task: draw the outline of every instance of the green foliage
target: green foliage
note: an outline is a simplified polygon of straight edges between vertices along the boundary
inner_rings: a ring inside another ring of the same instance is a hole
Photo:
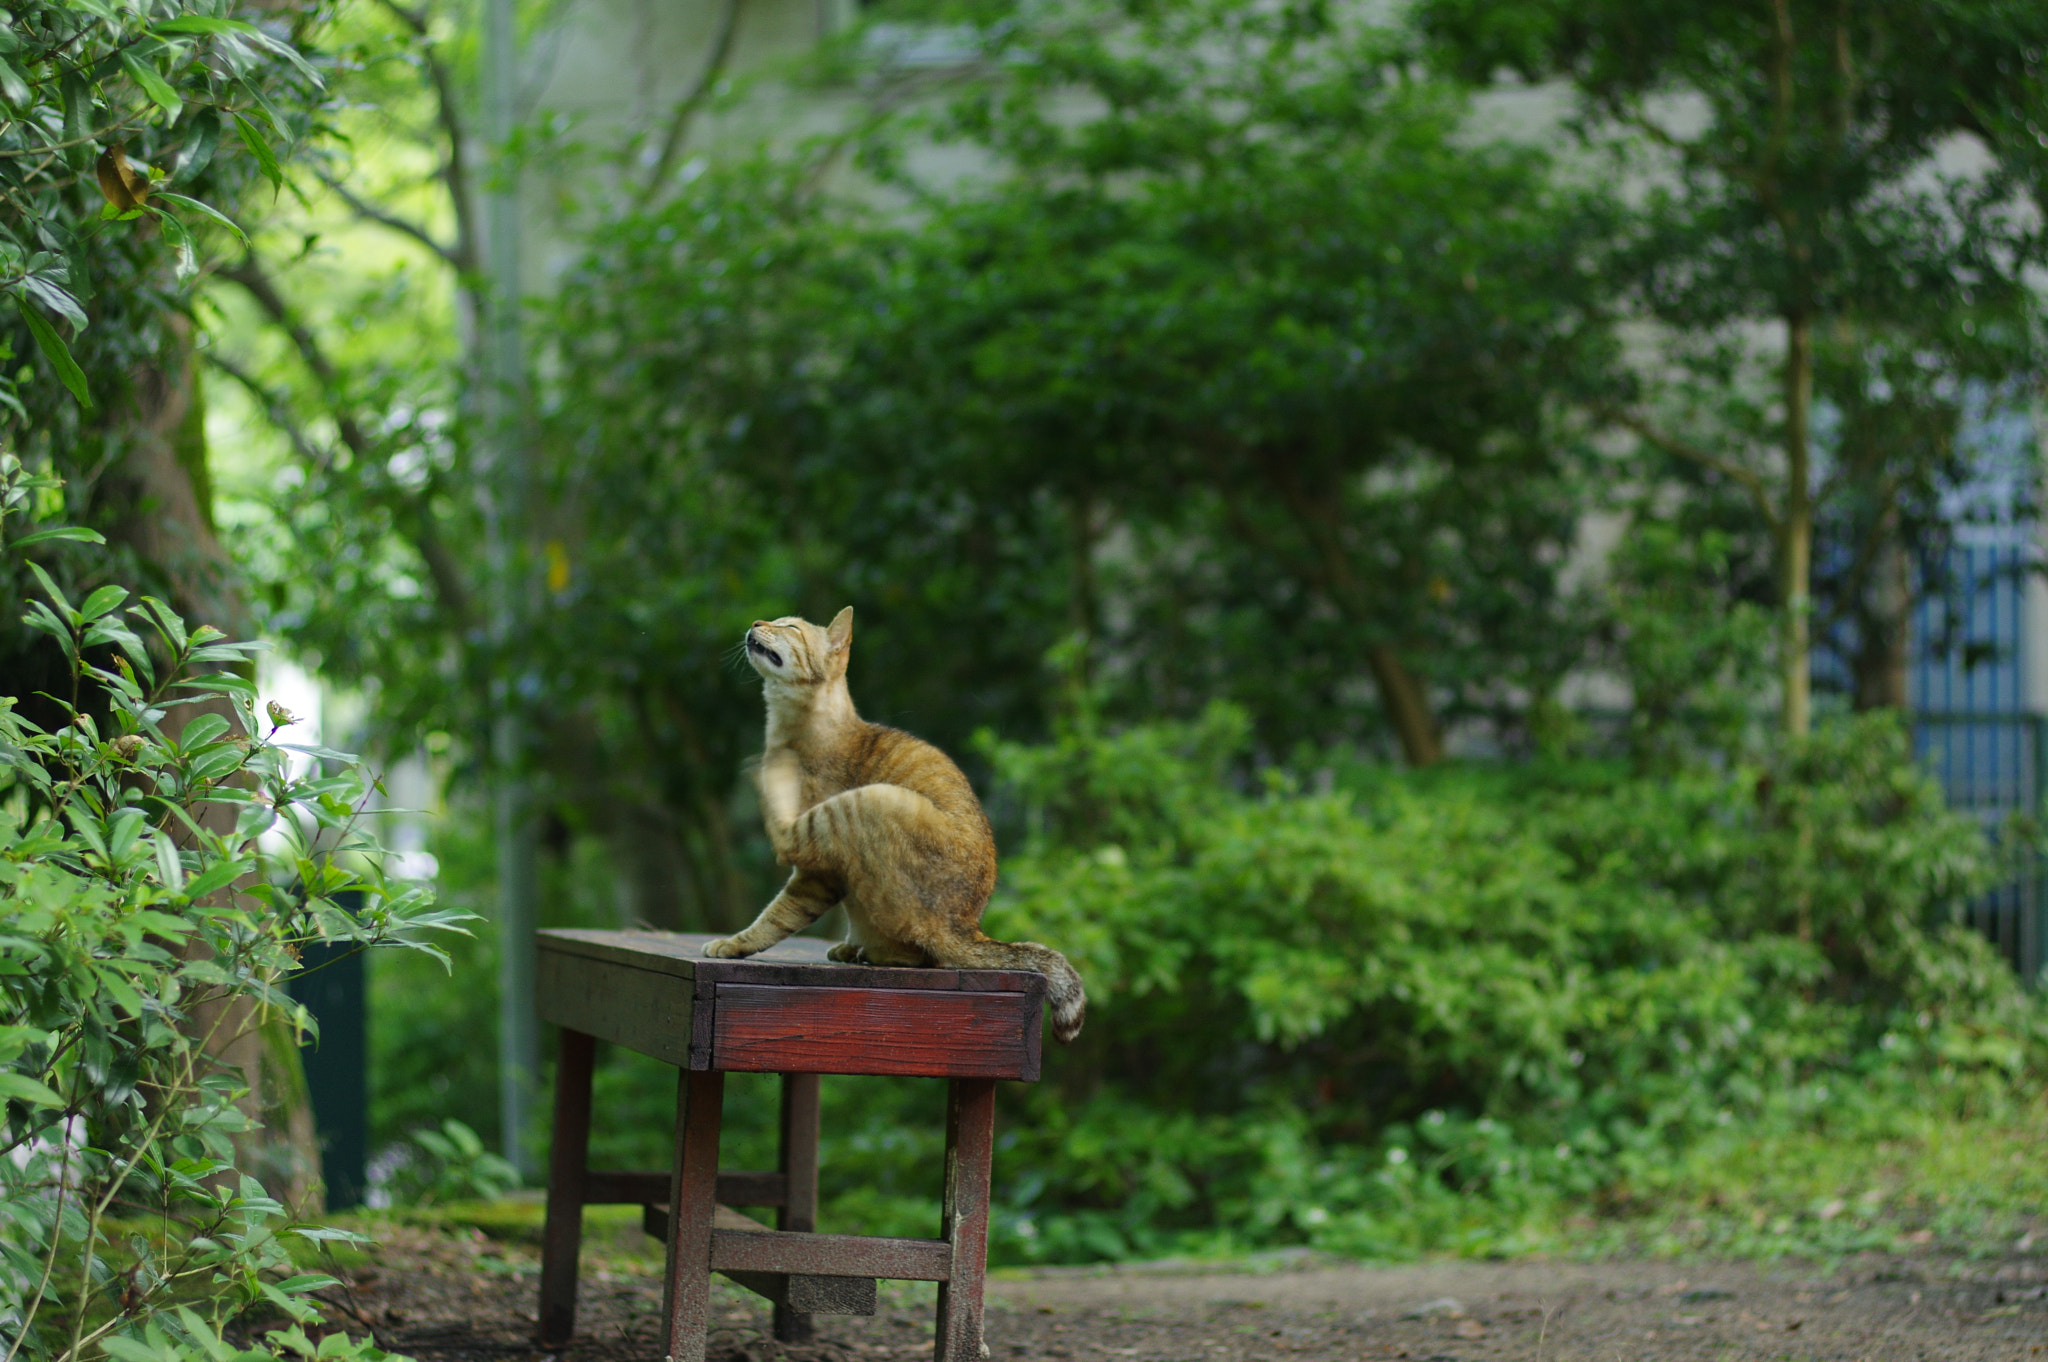
[[[168,256],[180,284],[197,272],[194,235],[216,224],[239,236],[240,228],[187,190],[223,184],[212,164],[222,153],[222,130],[231,120],[246,151],[275,182],[276,161],[267,139],[294,135],[277,102],[286,87],[317,91],[320,79],[281,29],[223,16],[214,5],[168,1],[118,8],[66,0],[11,5],[0,38],[0,94],[11,114],[0,134],[0,182],[7,192],[7,212],[0,216],[0,290],[12,296],[47,368],[41,383],[59,382],[81,406],[91,406],[90,381],[45,311],[79,334],[89,326],[88,306],[97,295],[123,289],[141,258]],[[18,434],[46,398],[12,371],[0,372],[0,434]],[[157,225],[159,240],[108,270],[108,250],[94,238],[139,238],[142,219]],[[112,299],[111,325],[120,327],[124,300]],[[119,395],[118,384],[101,388],[100,401]],[[7,357],[30,357],[17,345]],[[136,338],[116,338],[117,349]]]
[[[1091,1028],[1073,1052],[1051,1059],[1045,1087],[1025,1095],[1007,1251],[1052,1259],[1154,1252],[1187,1243],[1304,1241],[1350,1253],[1511,1246],[1517,1225],[1549,1208],[1648,1175],[1726,1129],[1813,1130],[1862,1105],[1925,1106],[1930,1082],[1946,1108],[2002,1100],[2038,1073],[2048,1035],[2040,1009],[1981,939],[1950,919],[1957,905],[2001,876],[2003,862],[1969,820],[1948,812],[1890,717],[1833,723],[1767,763],[1638,778],[1584,763],[1398,777],[1361,767],[1326,794],[1302,792],[1275,772],[1246,789],[1233,778],[1244,750],[1244,716],[1218,706],[1193,723],[1149,725],[1112,737],[1072,728],[1046,749],[994,743],[990,754],[1025,802],[1033,841],[1007,860],[991,932],[1060,942],[1091,981]]]
[[[517,1170],[505,1159],[486,1150],[475,1131],[461,1121],[450,1116],[442,1121],[439,1129],[424,1128],[414,1131],[410,1139],[415,1148],[413,1156],[397,1170],[391,1191],[395,1198],[405,1203],[432,1204],[466,1200],[490,1200],[518,1187],[521,1180]]]
[[[1481,85],[1506,68],[1529,80],[1564,79],[1577,97],[1567,128],[1643,185],[1642,204],[1605,267],[1619,295],[1656,333],[1635,363],[1630,400],[1603,403],[1602,413],[1657,452],[1748,500],[1753,531],[1775,541],[1783,714],[1791,732],[1805,729],[1810,619],[1816,585],[1829,589],[1818,616],[1861,635],[1853,662],[1858,707],[1901,703],[1906,616],[1903,556],[1944,543],[1942,496],[1974,471],[1953,440],[1954,419],[1971,377],[1995,386],[2041,372],[2039,301],[2027,279],[2043,255],[2042,67],[2048,20],[2037,8],[1989,0],[1933,5],[1904,0],[1845,8],[1818,0],[1786,0],[1778,5],[1612,0],[1425,0],[1414,15],[1437,64]],[[1988,164],[1965,173],[1951,158],[1955,138],[1968,136],[1990,153]],[[1816,528],[1830,533],[1838,565],[1814,577]],[[1759,345],[1754,329],[1768,322],[1784,343]],[[1844,418],[1834,431],[1817,417],[1829,405]],[[1675,95],[1698,112],[1678,118]]]
[[[376,844],[359,823],[373,781],[363,766],[338,751],[288,748],[272,740],[284,717],[259,712],[257,690],[242,672],[256,647],[186,623],[160,601],[108,584],[75,604],[33,563],[44,593],[25,622],[51,639],[70,664],[68,695],[44,697],[66,720],[48,729],[26,717],[15,696],[0,697],[0,1198],[0,1337],[30,1358],[225,1356],[218,1330],[240,1312],[259,1307],[305,1323],[317,1317],[302,1297],[330,1280],[293,1271],[283,1237],[333,1234],[299,1224],[237,1153],[235,1136],[252,1128],[247,1079],[217,1056],[267,1043],[276,1020],[293,1039],[312,1023],[283,987],[305,942],[392,944],[438,954],[429,937],[457,924],[423,889],[382,879]],[[41,490],[12,457],[0,454],[0,490],[8,507]],[[270,1340],[280,1356],[317,1350],[293,1327]],[[317,1349],[321,1357],[368,1355],[345,1341]],[[356,912],[336,901],[347,890],[364,895]]]
[[[46,523],[91,526],[111,541],[97,552],[47,541],[32,555],[64,590],[80,597],[111,581],[150,591],[225,628],[237,622],[188,589],[208,576],[193,563],[192,531],[160,537],[139,526],[183,512],[207,523],[203,399],[194,374],[194,290],[245,238],[230,216],[244,216],[252,183],[309,127],[321,96],[321,79],[295,45],[317,11],[284,6],[252,21],[231,17],[219,0],[156,0],[117,6],[86,0],[24,0],[0,18],[0,98],[9,106],[0,126],[0,292],[14,301],[0,309],[0,443],[40,473],[56,478],[12,522],[17,535]],[[0,559],[0,670],[28,694],[69,684],[62,657],[18,622],[37,589],[22,554]],[[178,459],[197,503],[166,496],[167,470],[143,466]]]
[[[1617,672],[1630,685],[1626,743],[1638,770],[1676,769],[1708,755],[1743,755],[1755,748],[1755,697],[1763,691],[1771,634],[1769,614],[1754,602],[1742,600],[1734,580],[1732,536],[1711,528],[1695,536],[1670,522],[1640,518],[1610,558],[1605,602]]]

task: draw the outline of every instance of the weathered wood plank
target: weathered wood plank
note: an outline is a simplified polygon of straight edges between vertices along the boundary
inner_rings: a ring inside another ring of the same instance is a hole
[[[668,1235],[664,1269],[664,1357],[671,1362],[705,1362],[709,1309],[709,1282],[724,1074],[684,1071],[679,1076],[673,1180],[669,1205],[674,1208],[674,1226]]]
[[[794,1274],[752,1271],[743,1269],[716,1269],[733,1281],[776,1304],[779,1313],[862,1315],[876,1314],[878,1299],[875,1278],[821,1274]],[[727,1206],[718,1205],[714,1213],[714,1230],[771,1233],[767,1226]],[[643,1230],[654,1238],[665,1241],[670,1223],[666,1205],[648,1205],[643,1208]]]
[[[952,1273],[952,1245],[943,1240],[715,1228],[712,1235],[711,1266],[717,1272],[747,1271],[828,1276],[861,1276],[896,1280],[947,1281]]]
[[[689,1068],[693,1020],[693,1000],[689,981],[653,971],[592,961],[541,949],[536,962],[536,1010],[545,1021],[622,1045],[679,1067]]]
[[[694,1003],[692,1009],[692,1028],[689,1067],[696,1070],[706,1070],[712,1067],[712,1041],[715,1031],[715,1004],[712,1000],[700,997]]]
[[[538,1329],[542,1342],[557,1345],[570,1342],[575,1327],[582,1207],[589,1200],[586,1168],[588,1136],[591,1118],[594,1037],[571,1028],[560,1032],[549,1176],[543,1237]]]
[[[703,944],[715,938],[707,934],[551,929],[536,934],[539,949],[695,980],[700,996],[719,983],[747,983],[829,987],[879,987],[921,990],[1025,991],[1040,976],[1024,971],[879,967],[829,962],[825,955],[832,943],[809,937],[791,937],[764,952],[742,960],[713,960],[702,957]]]
[[[878,1310],[878,1292],[876,1278],[809,1274],[795,1275],[731,1271],[723,1275],[774,1302],[779,1313],[800,1315],[807,1321],[811,1314],[826,1314],[872,1316]]]
[[[788,1232],[813,1232],[816,1228],[818,1154],[820,1134],[821,1077],[816,1073],[782,1074],[778,1163],[784,1178],[786,1195],[777,1212],[775,1229]],[[806,1343],[812,1341],[814,1332],[810,1314],[795,1304],[793,1287],[773,1311],[772,1332],[780,1343]],[[872,1279],[831,1278],[818,1280],[869,1282],[867,1299],[873,1299]],[[807,1279],[789,1278],[792,1283]]]
[[[984,1356],[983,1327],[985,1264],[994,1142],[995,1084],[989,1079],[956,1079],[949,1083],[946,1166],[942,1227],[952,1255],[953,1275],[938,1287],[935,1362],[980,1362]]]
[[[783,988],[722,984],[718,988],[711,1065],[722,1071],[780,1072],[1037,1079],[1036,1045],[1042,1008],[1039,993]]]

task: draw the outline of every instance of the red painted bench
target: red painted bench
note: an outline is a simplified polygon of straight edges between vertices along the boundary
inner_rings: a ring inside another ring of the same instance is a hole
[[[703,959],[705,936],[613,931],[545,931],[538,934],[537,1009],[561,1031],[542,1268],[539,1331],[542,1344],[564,1345],[574,1334],[582,1207],[587,1204],[640,1203],[646,1227],[666,1240],[665,1355],[674,1362],[701,1362],[705,1354],[710,1275],[716,1271],[774,1301],[774,1333],[785,1342],[808,1339],[815,1313],[873,1314],[877,1278],[938,1282],[937,1362],[979,1362],[996,1079],[1037,1080],[1045,979],[1029,972],[879,968],[829,963],[824,941],[796,937],[746,961]],[[910,1239],[815,1233],[820,1074],[947,1077],[947,1151],[939,1238]],[[679,1077],[673,1165],[666,1171],[600,1171],[587,1168],[594,1042],[602,1038],[677,1066]],[[775,1172],[720,1172],[717,1166],[724,1074],[735,1071],[782,1074],[781,1156]],[[736,1206],[775,1207],[774,1229],[737,1212]]]

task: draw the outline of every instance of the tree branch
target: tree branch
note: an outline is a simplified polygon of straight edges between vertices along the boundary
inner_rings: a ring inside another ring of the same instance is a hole
[[[267,316],[287,334],[305,366],[319,384],[342,443],[363,463],[374,462],[378,454],[373,442],[343,400],[339,372],[308,328],[297,318],[252,255],[220,276],[240,284]],[[406,507],[410,514],[410,538],[434,582],[438,603],[459,624],[471,618],[471,599],[460,567],[441,538],[427,490],[406,495]]]
[[[725,0],[711,50],[693,86],[677,103],[671,112],[657,159],[638,197],[643,206],[654,197],[670,176],[691,124],[712,92],[731,55],[737,30],[742,0]]]
[[[1598,409],[1606,419],[1631,431],[1667,453],[1721,473],[1745,488],[1769,527],[1775,532],[1780,524],[1780,516],[1770,501],[1768,489],[1762,476],[1754,471],[1672,436],[1645,419],[1618,407],[1603,406]]]
[[[213,350],[203,351],[203,358],[208,365],[233,380],[247,391],[263,408],[268,420],[282,431],[303,461],[323,470],[332,465],[329,454],[315,445],[304,429],[288,410],[282,398],[249,373]]]
[[[475,274],[479,268],[478,245],[480,238],[472,189],[472,172],[468,162],[468,140],[463,126],[458,88],[432,39],[425,11],[409,9],[395,0],[379,0],[383,7],[409,29],[419,42],[422,56],[436,95],[436,118],[448,143],[448,154],[440,173],[449,193],[456,220],[456,240],[445,256],[463,274]]]
[[[386,212],[360,198],[340,180],[317,167],[313,172],[321,183],[343,200],[358,217],[409,238],[422,245],[456,270],[465,269],[454,248],[440,242],[422,227]]]

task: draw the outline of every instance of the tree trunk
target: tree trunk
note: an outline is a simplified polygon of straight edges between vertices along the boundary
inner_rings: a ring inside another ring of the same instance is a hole
[[[188,324],[179,324],[175,344],[163,365],[138,374],[134,397],[111,436],[127,446],[112,487],[118,518],[108,533],[163,574],[172,605],[193,624],[210,624],[234,637],[249,637],[253,623],[213,524],[204,432],[204,405]],[[297,1039],[285,1017],[239,997],[194,1007],[192,1022],[215,1060],[238,1072],[249,1090],[240,1108],[260,1126],[236,1136],[237,1162],[295,1215],[317,1215],[323,1203],[318,1142]],[[225,700],[173,708],[161,723],[167,737],[176,741],[187,724],[209,710],[228,717]],[[232,828],[233,807],[216,805],[198,813],[201,824]]]
[[[1911,601],[1907,556],[1897,539],[1895,510],[1888,511],[1878,532],[1884,537],[1876,551],[1871,580],[1860,611],[1858,652],[1854,662],[1854,708],[1859,712],[1885,708],[1903,709],[1907,702],[1907,664]]]
[[[1340,612],[1349,616],[1358,628],[1371,628],[1373,619],[1369,591],[1357,576],[1338,532],[1335,497],[1319,500],[1304,493],[1299,483],[1284,471],[1274,479],[1282,497],[1303,532],[1318,566],[1311,574]],[[1430,710],[1427,692],[1390,644],[1378,643],[1368,647],[1367,660],[1382,701],[1408,764],[1415,767],[1432,765],[1443,758],[1442,738]]]
[[[1085,494],[1078,494],[1067,502],[1071,563],[1069,602],[1070,627],[1078,647],[1076,680],[1085,688],[1092,682],[1092,653],[1095,645],[1097,610],[1097,595],[1094,562],[1098,533],[1094,500]]]
[[[1426,695],[1421,685],[1390,646],[1377,643],[1368,650],[1368,661],[1408,765],[1418,767],[1432,765],[1444,757],[1441,736],[1429,710]]]
[[[1779,561],[1782,609],[1781,639],[1782,731],[1789,736],[1802,736],[1810,730],[1810,591],[1813,526],[1809,443],[1813,364],[1811,322],[1802,312],[1786,316],[1787,344],[1784,373],[1786,411],[1784,440],[1787,466],[1787,501],[1780,530]]]

